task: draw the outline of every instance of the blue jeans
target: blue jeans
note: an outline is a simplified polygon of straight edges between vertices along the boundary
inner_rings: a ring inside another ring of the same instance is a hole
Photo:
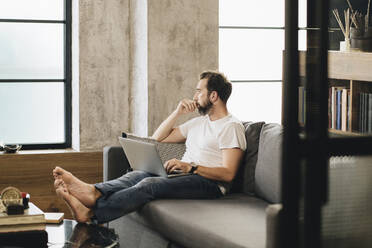
[[[221,197],[222,194],[218,186],[217,181],[210,180],[196,174],[171,178],[167,178],[159,177],[143,171],[132,171],[114,180],[106,182],[95,184],[96,189],[100,191],[102,195],[96,202],[94,209],[93,207],[94,215],[93,220],[102,223],[108,222],[138,209],[145,204],[153,200],[163,198],[196,199],[211,199]]]

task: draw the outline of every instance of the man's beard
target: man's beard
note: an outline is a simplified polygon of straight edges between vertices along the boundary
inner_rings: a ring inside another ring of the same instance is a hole
[[[198,107],[198,111],[200,115],[204,115],[208,114],[213,105],[211,101],[208,98],[208,101],[205,106],[201,106],[199,103],[197,107]]]

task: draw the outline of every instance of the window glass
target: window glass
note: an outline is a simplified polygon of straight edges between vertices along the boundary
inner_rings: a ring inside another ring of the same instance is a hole
[[[219,69],[231,80],[240,82],[233,84],[233,92],[228,104],[230,111],[243,120],[263,121],[281,123],[281,83],[277,82],[265,82],[265,80],[282,80],[282,70],[284,44],[285,0],[265,0],[261,1],[245,0],[219,0],[219,23],[220,27],[219,38]],[[307,4],[307,0],[299,0],[299,27],[306,27],[307,20],[306,10]],[[298,45],[299,50],[306,50],[306,31],[300,29]],[[256,80],[261,81],[251,83]]]
[[[282,80],[282,55],[284,47],[284,30],[257,30],[235,29],[220,29],[220,49],[219,58],[220,70],[226,73],[230,80],[242,80],[246,79],[253,80],[258,80],[262,79],[269,80]]]
[[[299,11],[298,13],[299,17],[298,26],[301,27],[307,27],[307,1],[305,0],[299,0]]]
[[[246,79],[253,80],[282,80],[282,67],[284,44],[284,30],[272,30],[260,29],[256,30],[236,29],[220,29],[219,34],[219,58],[220,70],[224,72],[230,80],[242,80]],[[306,50],[306,30],[299,30],[299,50]]]
[[[0,0],[0,19],[30,19],[41,20],[39,19],[48,20],[64,20],[64,0],[4,0]]]
[[[0,60],[0,79],[64,79],[64,24],[58,24],[23,23],[0,23],[0,49],[1,53]]]
[[[0,114],[1,118],[0,125],[0,141],[6,144],[16,143],[27,144],[65,143],[65,134],[64,89],[64,83],[51,83],[0,83],[0,97],[1,103]]]
[[[299,30],[298,35],[298,49],[303,51],[307,50],[307,41],[306,43],[307,35],[307,31],[305,30]]]
[[[242,121],[264,121],[270,123],[281,123],[281,107],[282,87],[282,83],[274,82],[276,83],[268,82],[258,82],[256,83],[233,83],[233,88],[232,93],[228,101],[227,106],[231,113]]]
[[[259,0],[261,1],[253,0],[219,0],[219,26],[250,26],[273,27],[284,27],[284,0]]]

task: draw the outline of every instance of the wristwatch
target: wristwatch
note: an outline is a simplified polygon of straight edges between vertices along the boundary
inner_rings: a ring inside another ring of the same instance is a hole
[[[193,162],[191,162],[190,165],[192,166],[190,171],[188,172],[194,174],[198,167],[198,165],[197,165]]]

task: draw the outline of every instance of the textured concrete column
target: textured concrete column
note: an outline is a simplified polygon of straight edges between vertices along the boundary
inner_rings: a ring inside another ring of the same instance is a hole
[[[117,138],[120,134],[120,132],[129,128],[129,41],[129,0],[114,1],[100,0],[91,1],[89,0],[79,0],[80,10],[80,38],[79,42],[80,50],[80,77],[79,75],[80,87],[79,91],[80,99],[80,146],[81,150],[102,150],[103,146],[108,145],[117,144]]]
[[[174,110],[180,100],[186,97],[192,98],[200,72],[207,69],[218,69],[218,0],[148,0],[148,53],[148,125],[149,135],[151,135],[162,121]]]
[[[130,102],[131,109],[130,110],[130,130],[131,132],[141,136],[148,136],[148,60],[148,56],[147,21],[147,0],[130,0],[130,16],[129,20],[130,30],[130,85],[131,89]]]

